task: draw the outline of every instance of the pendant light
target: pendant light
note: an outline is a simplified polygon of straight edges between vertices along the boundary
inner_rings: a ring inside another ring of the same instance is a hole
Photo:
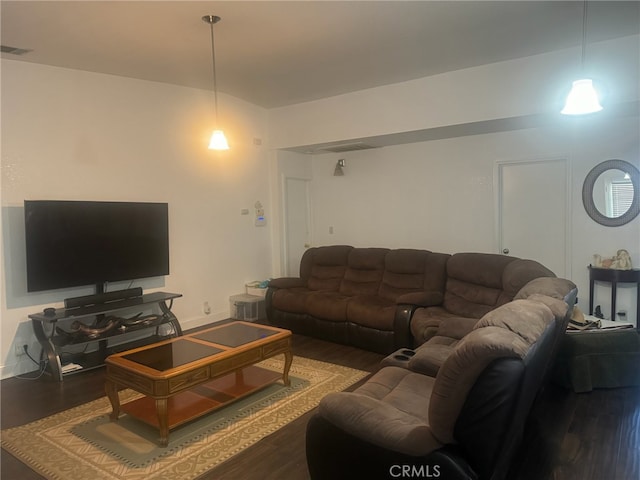
[[[572,82],[572,88],[567,97],[565,105],[561,113],[567,115],[580,115],[598,112],[603,109],[599,102],[597,93],[593,86],[592,79],[584,78]],[[582,46],[581,63],[581,69],[584,74],[586,42],[587,5],[587,1],[585,0],[583,6]]]
[[[210,25],[211,33],[212,66],[215,118],[215,128],[212,134],[208,148],[212,150],[229,150],[229,145],[223,131],[218,128],[218,108],[217,93],[216,74],[215,53],[214,38],[213,25],[221,20],[221,17],[212,15],[206,15],[201,18],[204,22]]]

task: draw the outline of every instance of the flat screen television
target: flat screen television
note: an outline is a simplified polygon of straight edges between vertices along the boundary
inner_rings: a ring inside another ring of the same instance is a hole
[[[27,290],[31,292],[79,286],[96,285],[99,291],[106,282],[122,281],[167,275],[169,270],[168,203],[25,200],[24,205],[26,246]]]

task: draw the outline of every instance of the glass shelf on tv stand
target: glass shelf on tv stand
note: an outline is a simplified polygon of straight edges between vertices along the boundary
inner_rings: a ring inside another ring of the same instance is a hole
[[[180,324],[171,310],[173,299],[181,297],[181,294],[161,292],[154,292],[137,297],[113,301],[102,304],[83,306],[72,308],[60,308],[49,314],[42,312],[29,315],[36,337],[43,348],[41,357],[46,363],[46,370],[56,381],[62,381],[64,376],[104,365],[104,361],[108,355],[159,341],[165,338],[182,335]],[[102,334],[92,337],[80,335],[69,336],[70,325],[75,321],[97,323],[112,316],[116,317],[130,315],[135,319],[136,313],[155,310],[155,319],[146,323],[114,328]],[[155,328],[155,334],[142,337],[136,332]],[[161,335],[161,325],[167,325],[168,334]],[[83,348],[79,351],[66,351],[71,349]],[[88,351],[94,345],[98,349]],[[78,365],[72,369],[67,365]]]

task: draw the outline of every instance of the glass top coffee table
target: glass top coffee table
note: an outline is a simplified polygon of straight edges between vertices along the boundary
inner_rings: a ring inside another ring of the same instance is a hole
[[[109,356],[106,360],[106,374],[105,389],[112,406],[111,420],[116,421],[122,411],[159,429],[161,446],[168,445],[169,431],[174,428],[250,394],[282,378],[284,385],[290,385],[288,375],[292,360],[290,331],[273,327],[237,321]],[[283,374],[255,366],[257,362],[283,353],[285,359]],[[120,405],[118,388],[128,387],[146,396]]]

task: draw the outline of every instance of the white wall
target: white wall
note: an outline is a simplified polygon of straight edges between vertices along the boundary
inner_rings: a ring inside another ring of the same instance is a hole
[[[32,345],[35,353],[39,352],[27,315],[41,310],[46,306],[61,306],[64,298],[93,293],[90,288],[34,293],[26,293],[23,212],[24,199],[71,199],[169,202],[171,274],[164,278],[135,282],[134,286],[184,294],[174,304],[174,312],[185,328],[229,317],[229,295],[244,292],[244,282],[268,278],[271,273],[271,228],[254,226],[254,204],[258,199],[265,207],[267,218],[271,215],[268,154],[266,147],[254,145],[254,139],[266,140],[266,111],[231,97],[220,95],[220,117],[232,148],[229,152],[211,152],[206,148],[213,121],[211,92],[119,77],[45,66],[2,59],[2,277],[4,285],[2,291],[0,365],[3,377],[35,369],[28,360],[18,363],[13,350],[14,343]],[[213,313],[206,317],[202,311],[203,301],[209,301]],[[239,214],[245,208],[251,211],[249,216]],[[116,284],[109,289],[126,288]]]
[[[410,144],[339,155],[333,154],[313,156],[314,245],[349,244],[356,246],[375,246],[421,248],[450,253],[471,251],[499,253],[494,233],[495,194],[494,189],[494,168],[497,161],[567,158],[570,162],[572,183],[571,260],[572,280],[579,286],[579,305],[586,313],[588,309],[588,270],[594,252],[611,257],[620,248],[628,249],[635,266],[640,266],[640,216],[625,226],[613,228],[600,226],[588,217],[582,205],[582,184],[589,170],[602,161],[613,158],[626,159],[640,168],[639,118],[633,117],[588,122],[573,133],[566,128],[540,128]],[[617,307],[627,309],[631,322],[635,317],[635,285],[620,286]],[[597,290],[596,300],[607,313],[610,305],[610,290],[604,286]],[[335,177],[331,174],[339,157],[346,159],[345,177]],[[541,231],[538,235],[554,235],[549,231]]]

